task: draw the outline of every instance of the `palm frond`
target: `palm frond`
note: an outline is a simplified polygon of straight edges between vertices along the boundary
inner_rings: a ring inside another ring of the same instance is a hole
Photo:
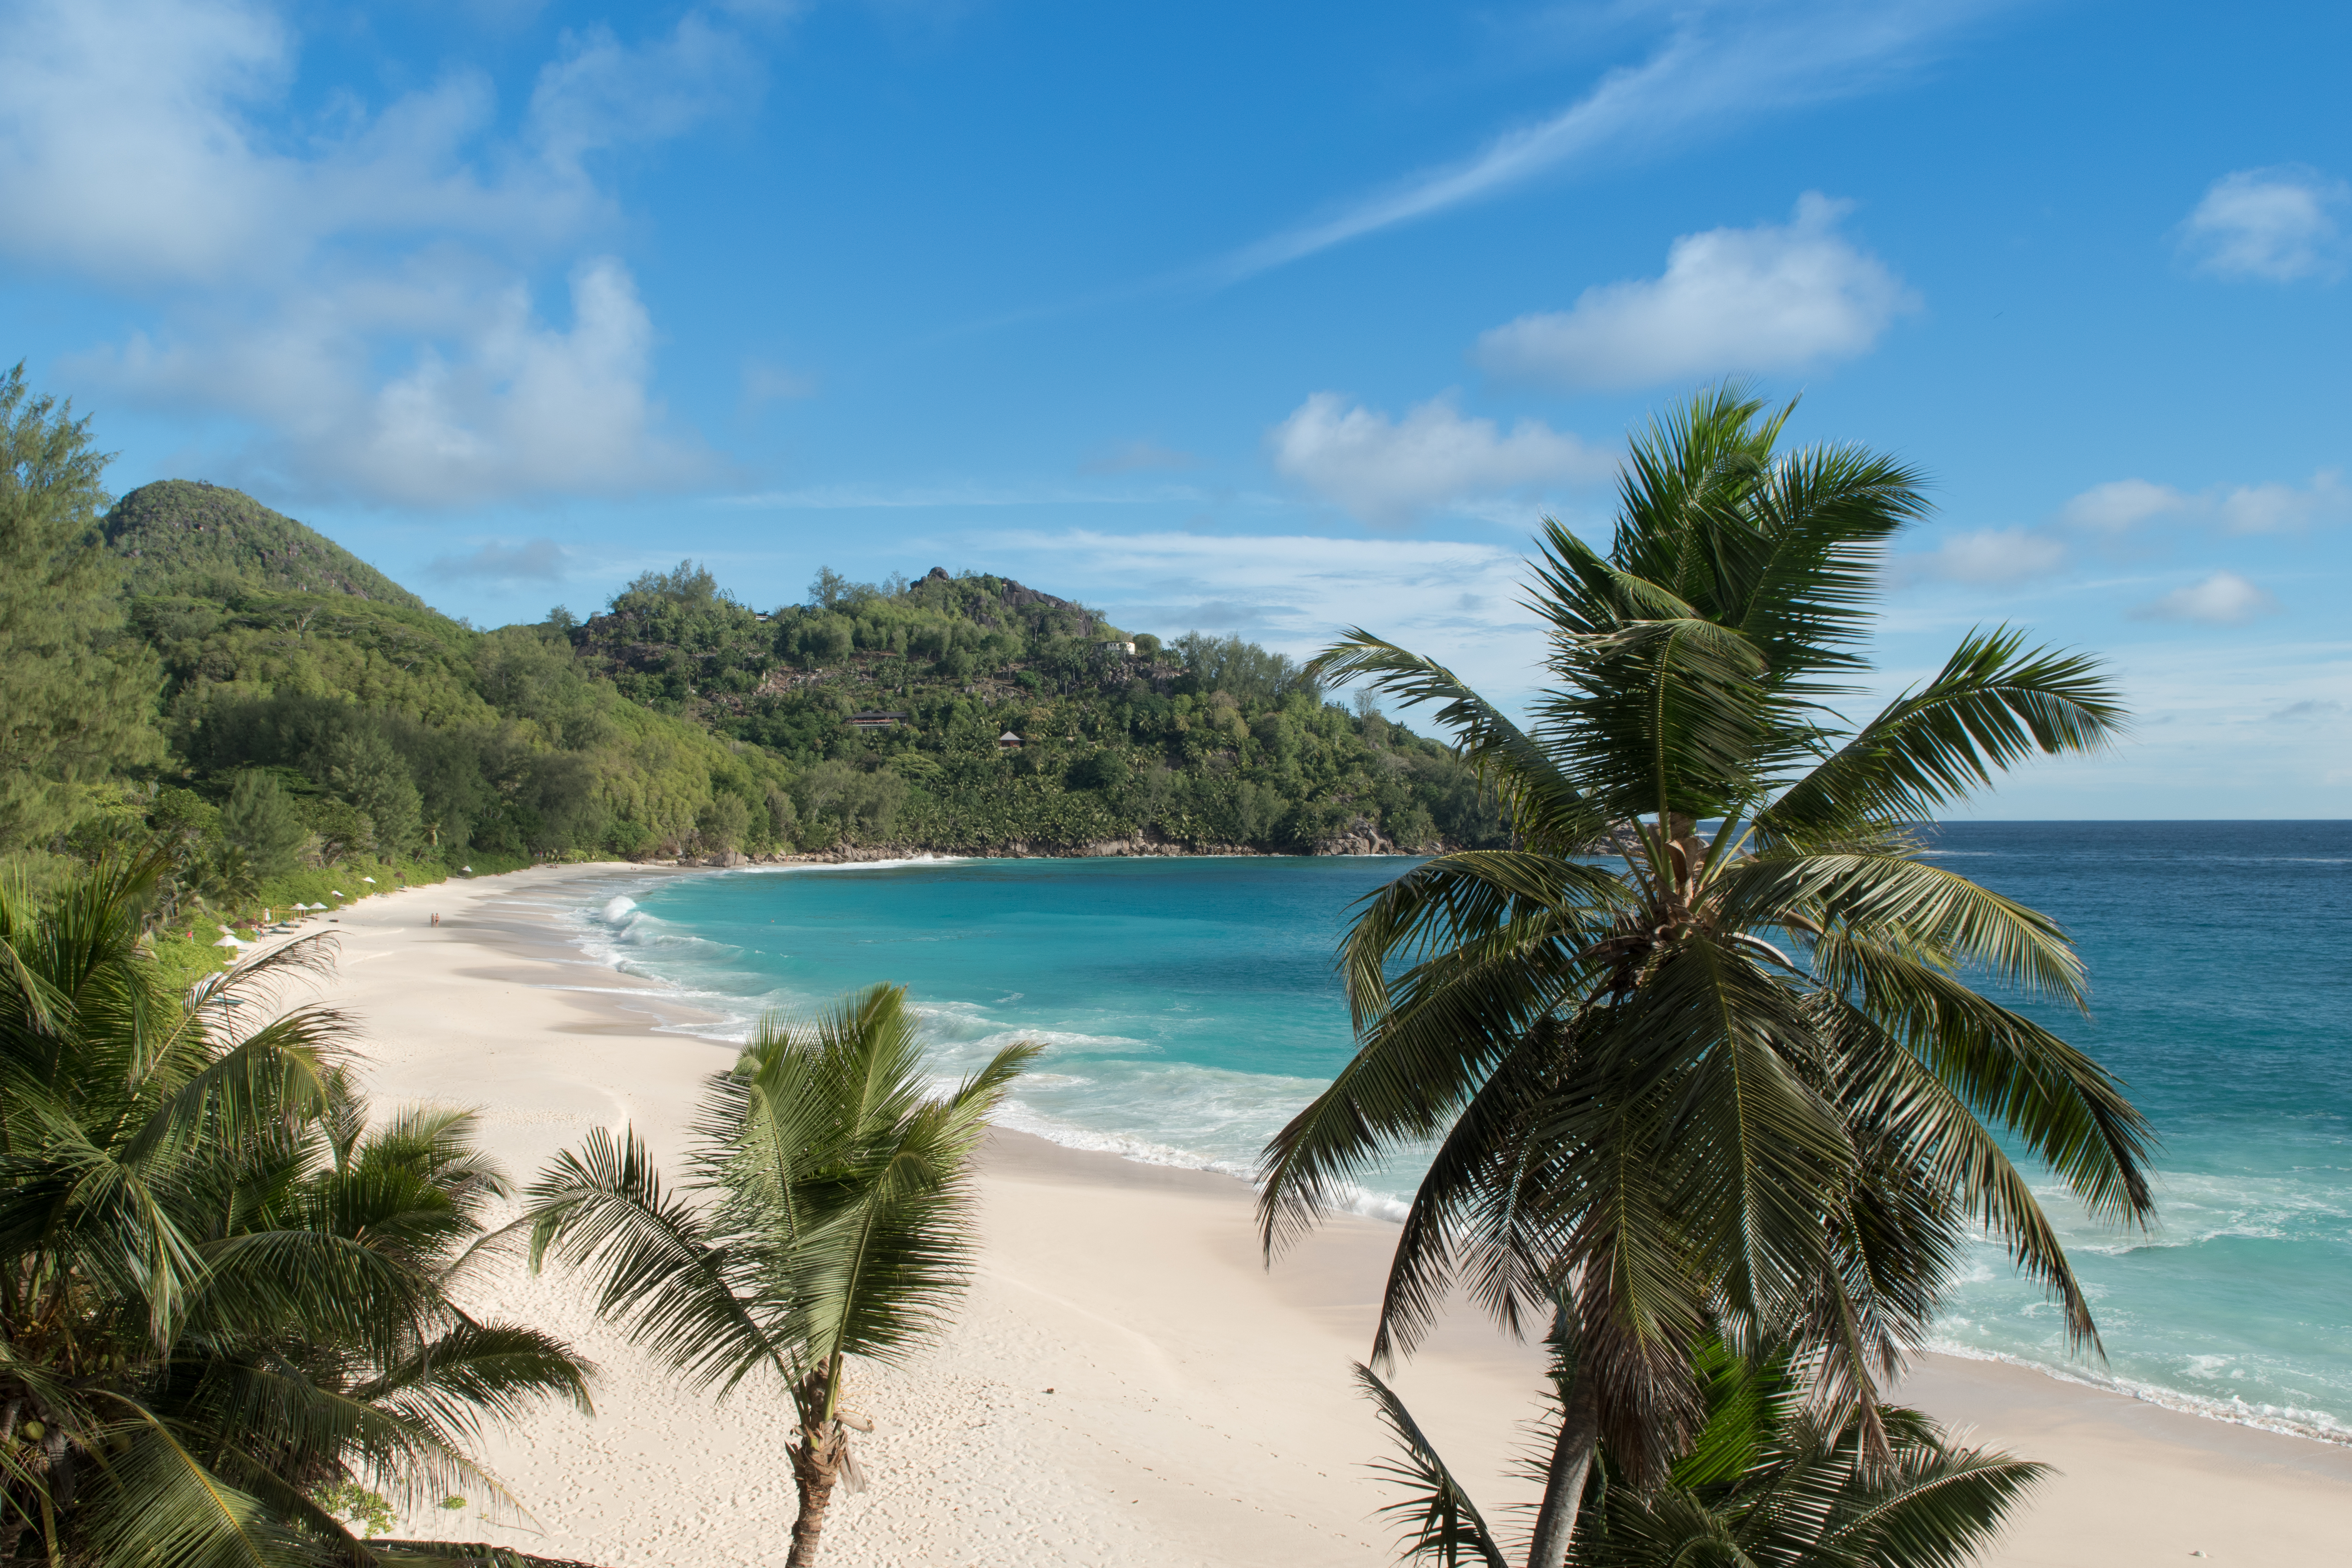
[[[2024,633],[2002,628],[1966,637],[1937,676],[1921,688],[1903,694],[1759,813],[1759,827],[1766,836],[1803,842],[1806,835],[1859,821],[1916,822],[1966,797],[2032,755],[2084,754],[2110,745],[2124,731],[2125,713],[2116,691],[2090,656],[2023,649]]]
[[[1908,949],[1932,963],[1975,965],[1993,980],[2084,1007],[2088,1000],[2082,963],[2063,928],[2054,921],[1951,870],[1899,854],[1795,853],[1760,855],[1724,870],[1710,898],[1719,924],[1734,931],[1781,926],[1808,937],[1853,932]]]
[[[1468,1557],[1491,1568],[1509,1568],[1493,1532],[1398,1394],[1369,1367],[1358,1363],[1352,1370],[1360,1388],[1372,1400],[1399,1452],[1396,1458],[1375,1462],[1373,1468],[1400,1485],[1406,1495],[1378,1510],[1400,1524],[1403,1562],[1433,1562],[1453,1568]]]
[[[1965,1105],[2023,1139],[2061,1176],[2095,1214],[2114,1222],[2146,1226],[2154,1215],[2148,1164],[2156,1142],[2155,1131],[2126,1098],[2122,1084],[2084,1053],[2014,1011],[1993,1003],[1944,971],[1891,945],[1841,932],[1822,939],[1814,954],[1825,983],[1899,1041]]]
[[[769,1364],[789,1378],[784,1352],[737,1288],[737,1271],[693,1205],[665,1191],[642,1141],[630,1131],[618,1140],[596,1128],[577,1154],[567,1150],[554,1158],[524,1194],[532,1222],[530,1261],[535,1271],[551,1257],[572,1267],[593,1267],[600,1277],[599,1313],[624,1322],[635,1342],[647,1345],[698,1383],[731,1388],[758,1365]]]
[[[1462,753],[1485,783],[1497,791],[1509,813],[1515,834],[1527,843],[1558,851],[1574,850],[1606,835],[1612,824],[1606,811],[1586,797],[1545,746],[1444,667],[1356,628],[1309,662],[1308,672],[1318,679],[1339,681],[1362,679],[1405,706],[1437,703],[1434,721],[1455,735]]]

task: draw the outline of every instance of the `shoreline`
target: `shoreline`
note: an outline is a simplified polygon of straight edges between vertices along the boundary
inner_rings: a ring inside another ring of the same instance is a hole
[[[827,1540],[858,1562],[1387,1562],[1387,1530],[1368,1516],[1389,1498],[1363,1468],[1382,1447],[1372,1413],[1347,1386],[1346,1363],[1362,1353],[1392,1225],[1342,1215],[1269,1271],[1258,1266],[1246,1184],[1220,1173],[1139,1162],[1003,1130],[992,1135],[981,1180],[985,1245],[971,1298],[950,1341],[907,1370],[872,1373],[874,1490],[838,1504]],[[730,1064],[733,1048],[687,1032],[714,1016],[572,947],[554,921],[566,888],[586,879],[692,870],[616,862],[543,868],[378,894],[341,910],[340,973],[320,989],[359,1018],[379,1107],[413,1099],[481,1105],[484,1142],[519,1182],[591,1126],[633,1122],[662,1161],[675,1161],[701,1078]],[[2352,1448],[2178,1409],[2023,1364],[1930,1353],[1917,1362],[1896,1394],[1995,1445],[2060,1468],[1985,1561],[2018,1568],[2206,1555],[2247,1563],[2320,1558],[2336,1544],[2335,1521],[2352,1516]],[[661,1375],[590,1316],[569,1282],[505,1268],[487,1281],[484,1306],[573,1335],[605,1369],[596,1420],[544,1411],[485,1450],[536,1521],[418,1517],[403,1526],[451,1539],[488,1539],[613,1563],[763,1561],[789,1524],[791,1487],[772,1405],[747,1394],[715,1411]],[[1403,1373],[1398,1385],[1490,1513],[1525,1491],[1503,1479],[1522,1417],[1535,1415],[1539,1353],[1457,1314]],[[1265,1452],[1237,1470],[1238,1444]]]

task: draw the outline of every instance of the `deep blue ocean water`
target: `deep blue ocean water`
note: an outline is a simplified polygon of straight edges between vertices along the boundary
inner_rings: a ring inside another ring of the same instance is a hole
[[[2091,1224],[2053,1183],[2038,1184],[2093,1294],[2109,1360],[2068,1358],[2055,1310],[1985,1246],[1949,1296],[1939,1335],[1948,1348],[2018,1360],[2237,1417],[2352,1433],[2352,823],[1953,824],[1939,830],[1933,851],[1947,864],[2064,921],[2091,967],[2094,1016],[2028,1007],[2120,1075],[2161,1136],[2158,1230],[2125,1236]],[[764,1009],[804,1010],[877,979],[906,984],[927,1016],[942,1076],[957,1074],[1014,1038],[1047,1046],[1003,1120],[1067,1143],[1246,1174],[1265,1138],[1330,1078],[1351,1047],[1332,953],[1353,902],[1408,866],[1403,859],[1190,858],[924,862],[618,880],[575,915],[583,944],[609,961],[670,984],[744,1029]],[[1409,1163],[1369,1180],[1360,1207],[1392,1215],[1415,1175]]]

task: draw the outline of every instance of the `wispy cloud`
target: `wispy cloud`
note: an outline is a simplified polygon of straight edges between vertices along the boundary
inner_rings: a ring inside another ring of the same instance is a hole
[[[1232,254],[1213,270],[1225,281],[1245,278],[1369,235],[1501,193],[1543,175],[1727,132],[1765,114],[1883,89],[1910,78],[1962,28],[2012,4],[2009,0],[1712,0],[1672,11],[1671,31],[1645,60],[1610,71],[1583,97],[1545,120],[1507,132],[1466,159],[1410,176],[1391,188],[1262,239]]]
[[[1902,576],[1992,587],[2013,586],[2052,576],[2065,566],[2069,553],[2063,542],[2042,531],[2012,527],[1966,531],[1947,537],[1936,551],[1901,558]]]
[[[2150,521],[2190,512],[2198,506],[2196,500],[2175,488],[2135,478],[2102,483],[2070,499],[2059,511],[2062,521],[2098,533],[2120,534]]]
[[[2272,594],[2237,574],[2222,571],[2128,611],[2133,619],[2194,623],[2220,626],[2241,626],[2265,616],[2277,613],[2282,606]]]
[[[1853,246],[1837,228],[1852,205],[1808,192],[1798,202],[1791,223],[1689,234],[1673,241],[1662,277],[1587,288],[1570,310],[1526,315],[1480,336],[1475,357],[1486,369],[1501,375],[1586,387],[1640,387],[1722,372],[1786,370],[1867,353],[1898,313],[1916,308],[1916,299],[1881,260]]]
[[[1303,658],[1318,651],[1349,627],[1360,625],[1439,659],[1498,700],[1511,700],[1533,676],[1544,649],[1538,624],[1517,603],[1528,571],[1520,549],[1439,541],[1311,535],[1245,536],[1166,531],[1123,536],[1087,530],[1009,531],[977,535],[961,543],[982,552],[992,569],[1062,585],[1127,628],[1171,635],[1189,630],[1236,630],[1265,645]]]
[[[814,396],[819,389],[816,376],[768,360],[751,358],[745,361],[741,369],[742,397],[746,404],[754,406],[772,401],[802,399]]]
[[[1615,471],[1615,455],[1528,417],[1504,432],[1493,419],[1464,416],[1448,395],[1412,406],[1400,421],[1329,392],[1315,393],[1266,437],[1269,457],[1277,472],[1370,525],[1400,528],[1432,514],[1507,497],[1531,497],[1552,486],[1603,480]]]
[[[490,540],[467,553],[436,556],[425,568],[427,574],[438,582],[466,584],[559,583],[564,580],[572,564],[571,553],[552,539],[540,538],[518,543]]]
[[[2347,489],[2340,469],[2318,469],[2305,485],[2272,481],[2231,486],[2221,485],[2194,492],[2135,478],[2100,484],[2072,498],[2060,510],[2060,521],[2088,531],[2116,537],[2157,521],[2174,521],[2215,525],[2233,534],[2288,533],[2352,519],[2352,489]]]
[[[2182,226],[2181,246],[2198,270],[2223,279],[2288,282],[2309,278],[2334,279],[2343,272],[2348,251],[2340,216],[2352,205],[2352,184],[2301,164],[2239,171],[2215,181]]]
[[[974,481],[926,485],[835,484],[720,497],[718,504],[755,510],[918,510],[1080,505],[1108,506],[1198,502],[1208,499],[1204,491],[1190,486],[1159,486],[1126,490],[1059,485],[991,485]]]

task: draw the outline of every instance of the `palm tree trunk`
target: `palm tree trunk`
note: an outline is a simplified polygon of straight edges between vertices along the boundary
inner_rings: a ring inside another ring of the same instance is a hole
[[[1575,1375],[1564,1406],[1562,1422],[1548,1469],[1548,1479],[1527,1558],[1528,1568],[1562,1568],[1573,1536],[1585,1483],[1599,1440],[1598,1399],[1591,1377]]]
[[[800,1510],[794,1524],[786,1568],[814,1568],[825,1514],[838,1477],[844,1443],[838,1425],[826,1421],[820,1438],[805,1435],[793,1453]]]

